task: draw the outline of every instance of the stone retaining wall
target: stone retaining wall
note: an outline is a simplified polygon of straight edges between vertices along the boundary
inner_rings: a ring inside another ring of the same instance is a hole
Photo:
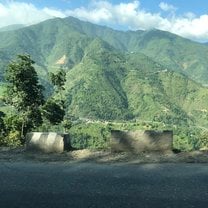
[[[70,150],[71,149],[70,138],[68,134],[59,133],[51,132],[31,132],[33,133],[28,133],[26,136],[26,150],[41,151],[47,153],[51,153],[53,152],[60,153],[66,150]]]
[[[111,133],[111,141],[110,146],[111,144],[111,150],[114,152],[123,152],[121,151],[136,153],[148,151],[160,151],[162,152],[167,151],[171,151],[173,146],[173,131],[167,131],[169,130],[163,131],[148,130],[142,131],[128,131],[112,130]]]

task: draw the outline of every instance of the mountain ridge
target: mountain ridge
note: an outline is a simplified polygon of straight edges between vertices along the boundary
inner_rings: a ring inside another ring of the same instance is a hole
[[[25,27],[25,25],[21,24],[13,24],[11,25],[5,26],[0,28],[0,32],[11,31],[20,29]]]

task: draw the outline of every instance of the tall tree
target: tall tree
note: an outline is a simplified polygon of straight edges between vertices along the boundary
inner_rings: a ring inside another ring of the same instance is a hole
[[[21,137],[25,134],[27,130],[29,130],[34,127],[38,126],[42,124],[42,120],[41,113],[39,107],[44,104],[43,86],[39,84],[37,72],[33,66],[35,62],[31,59],[29,55],[18,55],[16,60],[10,63],[6,71],[5,77],[8,82],[6,91],[5,98],[6,103],[14,107],[20,117],[22,125],[21,126]]]

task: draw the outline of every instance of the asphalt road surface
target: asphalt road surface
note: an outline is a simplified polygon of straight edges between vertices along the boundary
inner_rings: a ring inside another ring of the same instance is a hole
[[[14,163],[0,162],[0,208],[53,208],[57,207],[64,208],[107,208],[114,207],[119,208],[130,207],[135,208],[139,207],[144,208],[150,207],[157,208],[190,208],[195,207],[200,208],[204,208],[208,207],[208,165],[204,164],[148,164],[144,165],[114,164],[109,165],[105,164],[76,163],[72,164],[62,163],[46,163],[12,162]]]

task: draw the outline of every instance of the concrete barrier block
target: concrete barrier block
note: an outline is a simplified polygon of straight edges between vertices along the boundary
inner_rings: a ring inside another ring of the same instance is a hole
[[[168,151],[172,151],[173,145],[173,131],[165,130],[167,131],[144,130],[146,131],[128,131],[112,130],[111,133],[111,141],[110,146],[111,144],[111,150],[114,152],[123,152],[121,151],[136,153],[148,151],[163,151],[161,152]]]
[[[50,132],[31,132],[26,135],[26,150],[35,151],[39,151],[47,153],[53,153],[51,152],[57,153],[61,153],[66,150],[70,150],[71,148],[71,146],[69,134],[60,133]]]

